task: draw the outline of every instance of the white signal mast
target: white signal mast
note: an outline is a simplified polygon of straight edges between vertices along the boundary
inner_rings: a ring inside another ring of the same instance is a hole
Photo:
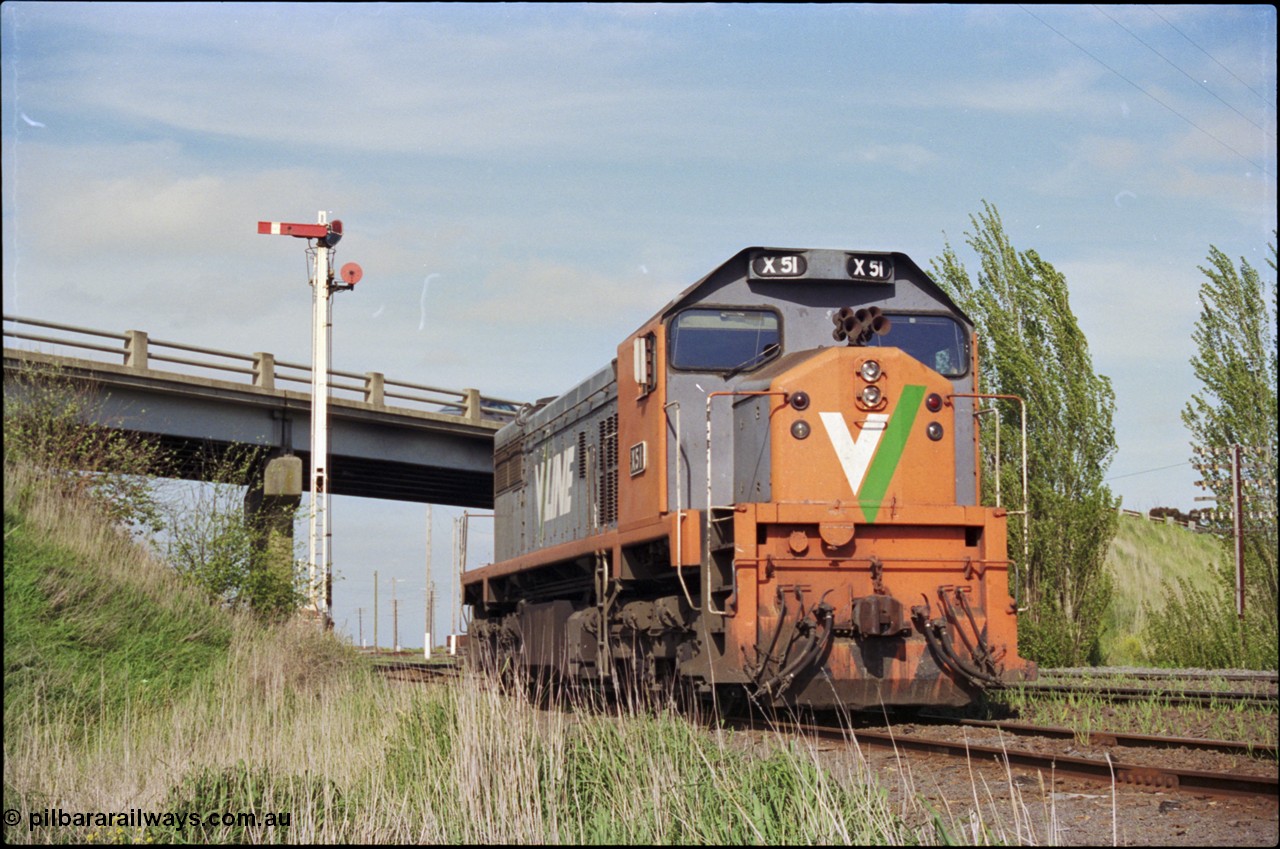
[[[335,291],[350,291],[362,277],[362,269],[355,263],[344,264],[340,273],[342,282],[335,282],[332,266],[332,254],[343,233],[341,220],[329,222],[325,211],[319,211],[317,224],[258,221],[258,234],[284,235],[311,240],[308,250],[314,258],[314,272],[310,281],[313,299],[312,324],[312,400],[310,442],[311,455],[308,558],[308,591],[310,607],[326,628],[331,625],[331,582],[329,552],[328,404],[329,392],[331,305],[330,297]]]

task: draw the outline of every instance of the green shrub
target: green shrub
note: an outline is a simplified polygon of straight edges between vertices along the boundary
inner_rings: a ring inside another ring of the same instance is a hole
[[[156,440],[91,423],[99,418],[103,399],[97,386],[90,381],[74,379],[56,367],[29,365],[5,373],[4,430],[4,463],[25,463],[39,470],[47,482],[70,497],[86,496],[105,510],[112,520],[153,533],[161,527],[158,505],[151,488],[149,475],[166,465],[168,456]]]
[[[149,837],[158,842],[179,843],[282,843],[290,839],[290,831],[300,822],[318,830],[330,819],[340,822],[346,817],[347,805],[342,793],[331,781],[318,777],[273,775],[266,767],[251,767],[240,760],[233,766],[220,769],[206,767],[190,773],[170,791],[162,807],[172,822],[147,828]]]

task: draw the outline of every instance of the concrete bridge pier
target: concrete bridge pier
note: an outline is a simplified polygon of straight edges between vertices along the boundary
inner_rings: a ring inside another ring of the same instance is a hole
[[[292,587],[295,573],[294,542],[294,519],[300,504],[303,485],[303,463],[299,456],[284,454],[268,459],[255,470],[244,497],[245,520],[256,536],[255,547],[260,554],[255,560],[250,581],[250,594],[256,604],[273,605],[273,598],[283,598],[284,589]]]

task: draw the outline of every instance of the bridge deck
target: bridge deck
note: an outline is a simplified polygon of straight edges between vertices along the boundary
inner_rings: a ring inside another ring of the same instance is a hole
[[[95,424],[158,438],[178,462],[163,474],[201,479],[210,464],[201,459],[221,454],[232,444],[262,445],[277,453],[294,453],[309,465],[310,394],[276,387],[274,375],[263,380],[262,370],[230,369],[254,375],[254,384],[151,368],[144,333],[141,357],[130,358],[126,333],[125,364],[4,347],[5,393],[21,392],[24,380],[48,375],[93,386],[97,398],[90,415]],[[330,492],[336,494],[481,508],[493,506],[492,438],[515,405],[496,401],[497,412],[474,390],[437,390],[414,400],[436,406],[434,411],[386,405],[386,396],[403,397],[405,384],[394,384],[376,373],[364,376],[363,398],[330,397]],[[276,365],[269,353],[243,358]],[[179,360],[208,370],[219,366]],[[235,355],[187,347],[193,350],[230,357]],[[76,343],[46,338],[42,340],[67,345]],[[94,350],[113,351],[100,345]]]

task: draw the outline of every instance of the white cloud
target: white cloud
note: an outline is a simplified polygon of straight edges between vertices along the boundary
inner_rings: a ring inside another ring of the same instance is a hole
[[[956,80],[941,81],[938,85],[913,92],[911,99],[917,107],[947,108],[999,115],[1033,115],[1081,113],[1100,115],[1109,113],[1112,104],[1109,96],[1096,90],[1096,84],[1104,71],[1084,61],[1073,61],[1059,67],[1028,74],[1008,67],[990,70],[988,75]]]
[[[872,144],[854,147],[850,159],[863,163],[888,166],[909,173],[916,173],[939,162],[939,156],[931,150],[921,145],[912,143],[899,144]]]
[[[538,154],[599,149],[602,142],[637,151],[643,146],[627,144],[664,125],[663,115],[690,109],[690,93],[683,87],[636,79],[627,63],[649,56],[654,48],[641,28],[534,19],[507,26],[502,17],[479,14],[469,28],[450,23],[448,12],[435,14],[413,7],[312,7],[287,14],[255,6],[239,7],[236,20],[221,7],[193,7],[187,26],[159,28],[155,22],[172,18],[140,6],[121,7],[120,14],[69,19],[68,25],[96,30],[53,68],[33,57],[31,72],[17,78],[14,90],[23,103],[40,104],[70,120],[127,121],[173,132],[276,143],[286,157],[289,150],[409,151],[441,155]],[[228,42],[236,44],[235,55],[222,56]],[[293,34],[281,41],[282,27]]]
[[[15,169],[9,199],[23,219],[21,231],[32,247],[73,261],[120,252],[194,256],[222,250],[230,233],[254,226],[258,217],[270,217],[273,210],[298,207],[297,199],[316,194],[316,186],[329,176],[301,169],[209,171],[206,164],[195,162],[174,142],[95,145],[62,145],[22,142],[14,153]]]

